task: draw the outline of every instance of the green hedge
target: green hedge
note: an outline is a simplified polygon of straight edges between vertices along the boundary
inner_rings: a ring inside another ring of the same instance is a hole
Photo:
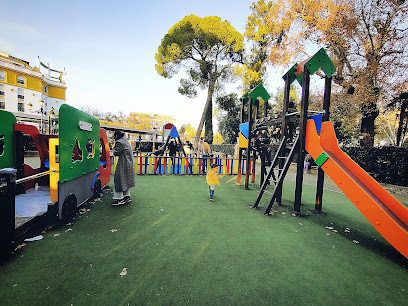
[[[358,147],[343,148],[343,151],[347,153],[357,164],[367,172],[376,180],[379,182],[408,187],[408,148],[403,148],[387,146],[388,147],[376,147],[372,148]]]
[[[349,155],[351,159],[372,176],[378,182],[408,187],[408,148],[403,148],[388,146],[383,147],[376,147],[372,148],[360,147],[349,147],[343,148],[343,151]],[[210,145],[212,150],[216,152],[222,152],[232,156],[234,155],[234,144],[223,144],[221,145]],[[296,155],[293,160],[296,161]],[[273,158],[273,152],[271,157]]]
[[[231,157],[232,156],[234,156],[234,151],[235,145],[233,144],[222,144],[218,145],[212,144],[210,146],[212,152],[221,152],[226,154]]]

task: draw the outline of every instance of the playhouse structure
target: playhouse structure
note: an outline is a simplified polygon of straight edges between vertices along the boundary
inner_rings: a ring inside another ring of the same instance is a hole
[[[35,126],[16,123],[16,119],[13,114],[5,111],[0,111],[0,176],[1,184],[0,201],[2,205],[0,224],[2,257],[8,257],[16,245],[33,226],[52,224],[59,220],[66,222],[70,220],[78,210],[79,206],[89,199],[100,194],[102,189],[110,183],[111,169],[108,140],[105,130],[101,129],[98,119],[64,103],[59,110],[59,135],[49,135],[41,134]],[[40,162],[39,167],[34,167],[26,162],[25,152],[28,147],[28,143],[34,143],[36,152]],[[16,218],[22,218],[26,221],[20,226],[16,226]]]

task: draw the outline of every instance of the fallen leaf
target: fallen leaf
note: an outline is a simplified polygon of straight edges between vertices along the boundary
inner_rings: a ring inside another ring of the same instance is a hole
[[[125,276],[127,273],[127,268],[123,268],[120,274],[120,276]]]
[[[109,231],[113,232],[117,232],[119,230],[117,229],[112,229]]]
[[[301,223],[299,223],[299,225],[304,225]]]
[[[73,229],[69,228],[64,232],[73,231],[71,230]]]
[[[327,226],[324,228],[331,230],[333,230],[335,228]]]
[[[26,243],[23,243],[19,245],[16,247],[16,250],[22,249],[25,245],[26,247]]]
[[[355,240],[353,240],[353,243],[358,244],[359,244],[359,241]]]
[[[56,234],[54,234],[53,237],[57,237],[61,235],[58,233]]]
[[[16,287],[18,285],[16,284],[15,284],[11,287]]]
[[[330,233],[326,233],[327,236],[332,235]]]
[[[333,228],[332,232],[337,233],[338,231],[334,229]]]

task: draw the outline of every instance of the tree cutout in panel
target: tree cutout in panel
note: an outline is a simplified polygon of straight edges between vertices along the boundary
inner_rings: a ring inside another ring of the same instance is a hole
[[[95,140],[88,139],[87,142],[86,146],[87,154],[87,158],[89,159],[94,157],[95,149],[94,151],[94,146]]]
[[[82,154],[82,150],[80,149],[80,145],[79,141],[76,136],[75,139],[75,145],[72,154],[72,162],[75,163],[77,161],[82,161],[83,156]]]
[[[4,143],[3,138],[4,140],[4,135],[0,135],[0,156],[2,156],[4,152]]]

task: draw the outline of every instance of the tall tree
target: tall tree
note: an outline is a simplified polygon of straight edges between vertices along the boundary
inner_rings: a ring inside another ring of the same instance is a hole
[[[190,15],[185,17],[171,28],[162,40],[155,57],[156,61],[156,71],[162,76],[166,78],[171,78],[178,72],[180,68],[185,68],[188,78],[180,80],[179,92],[184,95],[193,98],[197,96],[197,87],[208,90],[206,102],[197,131],[195,141],[198,141],[205,122],[205,138],[208,143],[212,143],[213,139],[212,114],[212,100],[214,92],[218,90],[223,84],[232,79],[233,75],[233,68],[238,62],[242,63],[244,47],[243,42],[243,37],[239,32],[234,29],[228,21],[223,21],[219,16],[213,16],[201,18],[194,15]]]
[[[237,94],[233,93],[224,96],[220,96],[216,99],[216,103],[219,109],[218,119],[219,123],[219,127],[218,128],[222,136],[226,143],[234,144],[239,136],[240,114],[240,102],[238,98]]]
[[[311,44],[325,45],[337,69],[336,74],[333,78],[334,82],[342,87],[359,106],[362,115],[360,131],[362,135],[360,144],[366,146],[372,146],[374,142],[374,122],[378,114],[378,104],[393,94],[391,84],[397,82],[406,80],[408,31],[407,26],[407,5],[405,0],[279,0],[267,2],[260,0],[251,7],[253,12],[248,20],[248,27],[260,40],[264,38],[270,38],[268,53],[272,64],[277,65],[287,64],[289,60],[293,62],[293,57],[307,52],[308,48]],[[257,25],[262,24],[266,25],[259,29]]]

